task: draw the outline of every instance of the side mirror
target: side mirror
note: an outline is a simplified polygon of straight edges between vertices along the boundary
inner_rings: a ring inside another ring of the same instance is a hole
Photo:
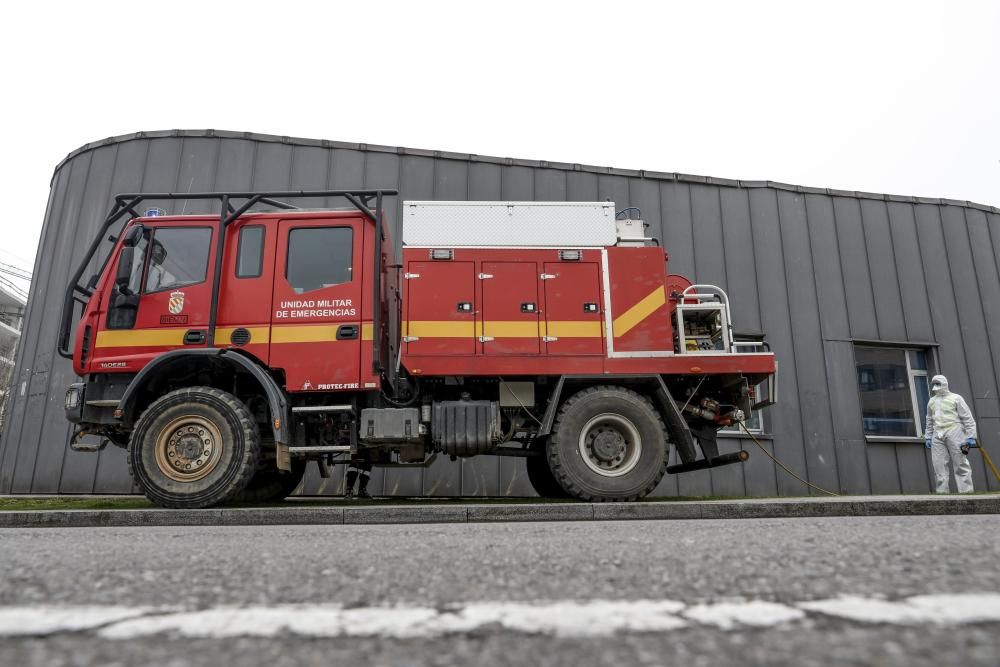
[[[127,245],[121,249],[118,261],[115,283],[119,291],[124,293],[130,281],[135,251],[133,247]]]
[[[123,241],[123,246],[126,248],[132,248],[136,246],[144,233],[144,226],[141,224],[135,224],[126,231]]]

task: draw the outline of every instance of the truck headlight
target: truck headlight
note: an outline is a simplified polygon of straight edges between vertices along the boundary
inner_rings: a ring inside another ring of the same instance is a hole
[[[79,407],[81,399],[81,393],[79,387],[71,386],[66,392],[64,402],[64,406],[66,411],[76,410]]]

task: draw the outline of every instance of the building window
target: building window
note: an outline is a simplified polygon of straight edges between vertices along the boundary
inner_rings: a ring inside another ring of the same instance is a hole
[[[261,276],[263,264],[263,252],[265,232],[264,227],[260,225],[242,227],[239,233],[236,273],[236,278],[255,278]]]
[[[289,232],[286,278],[297,294],[350,282],[352,278],[353,233],[351,227],[303,227],[294,229]]]
[[[755,435],[764,434],[765,428],[763,410],[755,410],[745,421],[746,428]],[[767,351],[763,342],[737,342],[733,343],[734,353],[753,353]],[[752,388],[752,403],[767,395],[766,383],[762,383]],[[737,425],[719,430],[724,434],[745,434],[742,428]]]
[[[927,350],[857,345],[855,349],[856,368],[861,402],[864,434],[872,437],[921,438],[924,430],[925,410],[929,397],[928,383],[930,354]]]

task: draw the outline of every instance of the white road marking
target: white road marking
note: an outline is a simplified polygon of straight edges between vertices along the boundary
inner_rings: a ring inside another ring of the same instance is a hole
[[[671,601],[632,601],[626,602],[592,601],[588,602],[526,603],[479,603],[443,610],[420,607],[378,607],[345,609],[330,605],[228,608],[145,616],[108,626],[99,631],[100,636],[111,639],[126,639],[153,634],[168,633],[197,638],[247,636],[272,636],[283,633],[316,637],[424,637],[461,633],[491,627],[524,633],[553,635],[561,637],[609,635],[614,633],[664,631],[684,626],[685,622],[672,614],[685,608],[682,603]]]
[[[422,606],[344,608],[334,604],[225,607],[188,611],[164,608],[109,606],[48,606],[0,607],[0,637],[41,636],[69,632],[93,631],[106,640],[132,639],[161,634],[193,638],[266,637],[289,635],[323,638],[344,637],[419,638],[471,632],[512,632],[563,637],[590,637],[649,632],[665,632],[696,624],[726,629],[775,627],[799,622],[809,615],[830,617],[854,623],[907,625],[920,624],[959,625],[978,622],[1000,622],[1000,594],[923,595],[892,602],[878,597],[851,596],[784,604],[760,600],[726,600],[689,605],[671,600],[517,602],[478,602],[438,609]]]
[[[958,624],[974,622],[1000,621],[1000,594],[941,594],[917,596],[896,602],[873,598],[851,596],[800,603],[798,607],[807,611],[863,623],[914,624],[930,623],[945,624]]]
[[[59,606],[50,605],[29,607],[0,607],[0,636],[46,635],[62,632],[74,632],[88,630],[148,613],[150,609],[139,607],[100,606]]]
[[[606,636],[622,632],[651,632],[672,630],[687,624],[675,615],[686,607],[683,603],[669,600],[652,601],[639,600],[635,601],[619,601],[561,602],[536,604],[526,603],[480,603],[465,606],[456,613],[444,615],[438,618],[443,632],[459,632],[481,627],[498,626],[508,630],[525,633],[548,634],[563,637],[586,636]]]
[[[803,611],[786,605],[764,601],[734,601],[695,605],[687,609],[683,615],[687,618],[700,624],[711,625],[724,629],[729,629],[738,625],[745,625],[755,627],[765,627],[802,619],[806,616]]]

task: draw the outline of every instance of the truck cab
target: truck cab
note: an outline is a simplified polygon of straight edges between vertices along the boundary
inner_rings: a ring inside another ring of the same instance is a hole
[[[101,232],[68,287],[59,346],[80,377],[65,393],[66,416],[75,426],[70,447],[93,452],[111,444],[124,448],[134,480],[151,500],[166,507],[206,507],[229,501],[279,499],[295,489],[309,461],[315,461],[324,477],[336,465],[422,467],[441,455],[457,458],[482,455],[522,457],[538,494],[596,500],[635,500],[653,491],[663,475],[742,462],[748,454],[719,455],[715,433],[775,401],[775,361],[771,352],[737,353],[726,292],[669,273],[667,253],[635,217],[622,217],[612,202],[403,202],[402,263],[396,264],[382,208],[391,190],[118,195]],[[157,208],[138,214],[143,202],[176,200],[219,201],[220,214],[162,215]],[[112,226],[125,219],[98,272],[84,283],[82,275]],[[341,199],[347,208],[307,211],[288,202],[301,197]],[[671,447],[677,450],[679,463],[667,467]]]
[[[166,351],[215,349],[238,351],[273,371],[285,391],[356,390],[365,385],[374,388],[378,379],[372,369],[372,255],[364,250],[372,245],[373,225],[354,211],[248,213],[220,232],[217,218],[202,216],[139,217],[130,222],[113,254],[117,256],[87,306],[76,335],[73,358],[76,374],[137,373]],[[218,234],[225,233],[218,290],[213,289]]]

